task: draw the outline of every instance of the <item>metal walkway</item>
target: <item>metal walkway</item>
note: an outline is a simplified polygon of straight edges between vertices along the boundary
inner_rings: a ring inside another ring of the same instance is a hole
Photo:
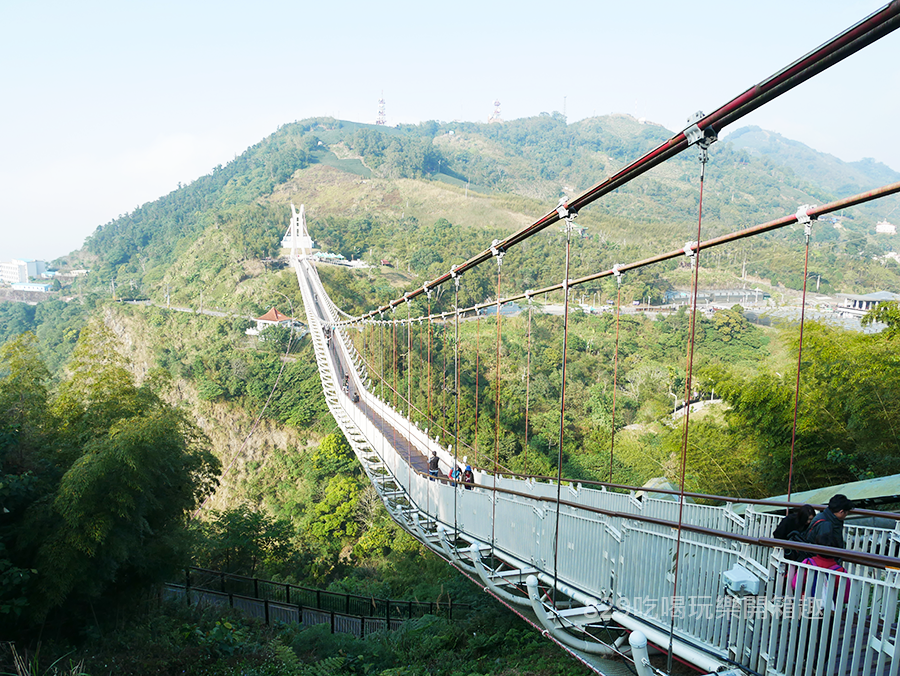
[[[577,484],[564,484],[558,501],[556,483],[488,474],[476,468],[474,488],[427,476],[425,459],[436,450],[444,476],[455,462],[451,452],[369,390],[366,368],[343,330],[328,328],[340,319],[311,262],[302,255],[293,257],[327,404],[393,518],[420,541],[472,577],[511,608],[526,607],[548,636],[582,659],[587,655],[633,660],[639,674],[652,674],[640,651],[631,654],[628,637],[642,633],[652,645],[705,672],[737,669],[737,673],[801,676],[813,674],[897,675],[900,661],[894,659],[900,590],[900,525],[892,529],[847,526],[846,574],[791,563],[770,535],[781,517],[756,511],[752,504],[736,511],[737,500],[720,507],[679,501],[677,497],[642,495]],[[795,591],[789,583],[796,569],[807,569]],[[585,662],[602,674],[604,668]],[[725,578],[735,581],[726,590]]]

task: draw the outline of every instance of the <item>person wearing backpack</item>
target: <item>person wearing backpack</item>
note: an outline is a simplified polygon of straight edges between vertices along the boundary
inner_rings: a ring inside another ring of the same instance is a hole
[[[432,451],[432,455],[428,462],[429,473],[431,477],[439,477],[439,459],[437,455],[436,451]]]
[[[827,590],[821,587],[817,594],[818,573],[799,567],[792,567],[795,571],[790,583],[793,590],[797,590],[798,584],[803,591],[807,572],[812,572],[813,578],[810,588],[810,595],[827,601]],[[837,559],[825,554],[815,554],[804,559],[801,563],[838,572],[847,572]],[[819,540],[810,543],[824,546],[829,546],[831,536],[823,530],[819,535]],[[835,575],[832,596],[832,600],[836,602],[841,578]],[[843,598],[844,604],[849,600],[850,588],[849,582],[845,585]]]
[[[837,494],[829,500],[828,507],[818,514],[813,520],[806,534],[806,538],[808,542],[842,549],[846,547],[843,535],[844,520],[854,506],[852,502],[844,494]]]
[[[455,487],[460,480],[462,476],[462,472],[459,465],[455,465],[453,469],[451,470],[450,477],[453,480],[450,485]]]
[[[782,520],[773,532],[773,539],[802,543],[809,542],[804,535],[816,515],[815,509],[809,504],[798,507],[794,507]],[[805,557],[805,553],[796,549],[784,547],[785,558],[794,561],[799,561]]]

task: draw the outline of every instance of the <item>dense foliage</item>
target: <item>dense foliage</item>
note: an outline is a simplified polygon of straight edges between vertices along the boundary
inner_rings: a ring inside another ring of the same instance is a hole
[[[40,359],[33,334],[26,333],[0,347],[0,496],[3,506],[0,518],[0,574],[3,578],[0,619],[7,636],[14,627],[19,633],[48,620],[57,625],[80,620],[89,605],[113,608],[149,583],[165,579],[184,562],[188,544],[184,528],[186,515],[213,486],[219,462],[208,452],[202,436],[183,413],[165,404],[155,392],[161,383],[151,380],[138,388],[119,356],[113,336],[100,324],[83,329],[63,382],[52,396],[45,385],[50,375]]]

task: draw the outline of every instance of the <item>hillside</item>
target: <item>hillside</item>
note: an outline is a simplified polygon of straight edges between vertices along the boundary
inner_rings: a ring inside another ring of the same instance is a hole
[[[306,204],[312,235],[325,246],[350,258],[387,259],[416,275],[436,274],[488,245],[492,238],[527,224],[554,206],[561,195],[575,195],[671,136],[669,130],[622,115],[593,118],[567,125],[560,115],[544,115],[497,125],[432,122],[390,129],[321,117],[285,125],[227,165],[216,167],[212,173],[97,229],[70,261],[91,266],[93,289],[127,288],[161,301],[168,292],[172,301],[198,304],[201,287],[208,303],[256,313],[267,304],[250,288],[261,259],[277,255],[292,201]],[[790,214],[801,204],[823,204],[849,189],[876,187],[892,175],[887,168],[858,163],[840,186],[834,177],[846,168],[828,156],[804,149],[803,160],[814,169],[801,172],[781,162],[785,158],[739,147],[738,140],[756,138],[748,132],[713,146],[704,199],[704,232],[711,236]],[[690,151],[582,211],[578,223],[586,228],[585,255],[579,258],[579,274],[682,244],[693,235],[697,210],[698,164]],[[874,224],[896,207],[896,198],[845,212],[841,231],[825,225],[815,232],[813,261],[825,292],[859,292],[900,287],[899,269],[872,260],[897,247],[897,238],[874,235]],[[746,278],[799,290],[796,259],[799,243],[792,233],[777,233],[717,255],[710,285],[736,285]],[[419,234],[441,221],[464,233],[454,246],[425,251],[418,247]],[[554,282],[557,274],[545,265],[520,275],[523,288]],[[560,255],[548,244],[554,233],[546,233],[537,248],[553,259]],[[673,287],[683,283],[677,276],[667,281]]]
[[[900,173],[881,163],[869,158],[854,162],[845,162],[834,156],[819,152],[799,142],[788,139],[777,133],[764,130],[754,125],[736,130],[724,139],[736,149],[747,151],[751,156],[765,156],[775,163],[789,168],[805,180],[822,188],[839,197],[849,196],[877,186],[900,181]]]

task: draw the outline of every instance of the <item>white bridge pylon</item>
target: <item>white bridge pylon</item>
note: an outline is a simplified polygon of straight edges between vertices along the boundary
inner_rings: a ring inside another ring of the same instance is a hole
[[[476,486],[470,490],[445,479],[434,480],[414,468],[436,450],[444,478],[454,463],[452,452],[370,391],[367,368],[343,329],[333,328],[340,312],[327,295],[311,260],[302,255],[293,258],[327,405],[393,518],[409,533],[469,575],[507,605],[529,609],[544,632],[584,661],[586,656],[619,656],[632,662],[641,676],[652,674],[639,638],[707,672],[736,669],[736,673],[801,676],[809,674],[898,674],[900,655],[894,660],[900,592],[900,559],[880,560],[900,554],[900,530],[845,525],[848,550],[871,556],[862,563],[847,552],[846,574],[787,561],[781,548],[759,541],[770,537],[781,516],[756,511],[751,504],[742,512],[731,503],[714,507],[661,496],[656,497],[567,483],[558,502],[556,483],[476,472]],[[584,662],[602,674],[597,659]],[[796,589],[789,583],[798,570]],[[680,507],[684,527],[678,529]]]

